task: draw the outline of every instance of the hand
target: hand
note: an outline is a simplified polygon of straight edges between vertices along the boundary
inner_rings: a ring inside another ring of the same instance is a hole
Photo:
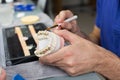
[[[1,72],[0,76],[0,80],[6,80],[6,73],[4,69],[2,69]]]
[[[79,34],[80,30],[77,24],[77,22],[78,21],[74,20],[70,22],[64,22],[64,20],[73,16],[73,13],[69,10],[63,10],[65,11],[61,11],[56,17],[54,21],[54,24],[61,24],[61,28],[64,29],[66,29],[74,33]],[[57,28],[60,29],[60,27]]]
[[[81,74],[90,72],[95,71],[95,69],[99,64],[102,60],[102,56],[100,56],[104,54],[100,53],[101,47],[100,47],[89,41],[74,34],[66,30],[58,30],[56,31],[55,32],[55,33],[62,37],[66,40],[70,42],[71,44],[62,48],[58,51],[54,53],[52,53],[48,55],[44,56],[40,58],[40,62],[41,62],[48,65],[57,66],[67,72],[69,75],[74,76]]]

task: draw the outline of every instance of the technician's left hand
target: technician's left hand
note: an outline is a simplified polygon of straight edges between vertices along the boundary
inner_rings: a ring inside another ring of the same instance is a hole
[[[44,64],[55,66],[56,66],[62,69],[68,73],[69,75],[74,76],[81,74],[90,72],[95,71],[95,69],[100,62],[102,58],[101,59],[101,55],[104,55],[99,52],[99,51],[101,48],[93,43],[78,36],[66,30],[57,30],[59,31],[55,31],[55,33],[61,36],[66,40],[70,42],[71,44],[62,48],[58,51],[55,53],[54,53],[44,56],[40,58],[40,62],[42,62]]]
[[[0,78],[0,80],[6,80],[6,72],[3,68],[1,71]]]

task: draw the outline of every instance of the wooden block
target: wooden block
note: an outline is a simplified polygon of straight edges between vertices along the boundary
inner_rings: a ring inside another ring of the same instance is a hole
[[[38,44],[37,34],[33,26],[34,25],[29,25],[28,27],[31,34],[36,44]]]
[[[26,43],[24,39],[24,37],[20,28],[21,27],[15,27],[15,32],[18,36],[20,42],[25,56],[29,56],[30,54],[29,50]]]

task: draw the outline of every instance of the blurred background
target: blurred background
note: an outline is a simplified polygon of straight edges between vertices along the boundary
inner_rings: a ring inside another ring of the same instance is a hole
[[[62,10],[70,10],[75,14],[79,16],[78,20],[77,18],[78,22],[79,26],[80,26],[81,30],[87,34],[91,32],[95,23],[96,8],[96,0],[47,0],[49,1],[47,2],[52,4],[52,9],[51,7],[52,11],[54,17],[55,16]],[[48,10],[50,10],[49,8]]]
[[[77,18],[78,22],[79,26],[80,26],[81,30],[88,34],[89,33],[90,33],[92,29],[95,22],[96,6],[96,0],[0,0],[1,3],[9,2],[14,1],[14,3],[18,2],[22,2],[22,3],[26,4],[31,2],[35,4],[35,6],[36,6],[48,15],[54,20],[54,17],[62,10],[70,10],[75,14],[79,16],[78,20]],[[28,12],[30,10],[29,8],[30,6],[31,10],[32,12],[33,5],[27,5]],[[21,5],[19,5],[19,6],[16,7],[18,8],[14,7],[17,9],[21,8]],[[22,12],[20,10],[16,10],[14,11],[18,11]],[[23,8],[22,10],[24,11]],[[18,5],[18,3],[16,4]]]
[[[79,26],[80,26],[81,30],[87,34],[91,32],[95,23],[96,6],[96,0],[46,0],[46,4],[44,10],[45,14],[46,12],[54,21],[54,17],[62,10],[70,10],[75,14],[79,16],[78,20],[77,18],[78,22]],[[39,5],[42,1],[43,0],[33,0],[35,3]]]

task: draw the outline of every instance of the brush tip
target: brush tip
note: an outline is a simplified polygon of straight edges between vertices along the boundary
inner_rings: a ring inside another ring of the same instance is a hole
[[[47,27],[46,30],[48,30],[48,31],[53,28],[57,27],[59,25],[55,25],[51,27]]]
[[[51,28],[49,27],[45,29],[49,31]]]

